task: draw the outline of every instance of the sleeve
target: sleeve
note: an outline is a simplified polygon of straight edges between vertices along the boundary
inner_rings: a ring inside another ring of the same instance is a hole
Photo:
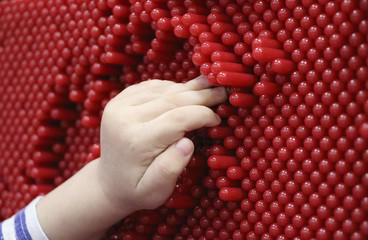
[[[36,206],[41,197],[38,197],[23,209],[10,218],[1,223],[0,224],[0,240],[48,240],[48,239],[41,226],[38,219],[36,211]]]

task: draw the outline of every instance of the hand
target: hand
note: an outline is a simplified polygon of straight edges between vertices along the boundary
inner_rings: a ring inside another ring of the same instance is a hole
[[[218,125],[222,120],[209,107],[219,104],[227,99],[226,91],[223,87],[211,88],[204,76],[201,76],[184,84],[158,80],[150,80],[127,88],[108,103],[103,114],[101,128],[101,156],[98,168],[98,176],[107,197],[117,208],[125,208],[129,206],[131,211],[155,208],[163,204],[172,192],[178,177],[186,166],[194,150],[193,144],[189,139],[184,137],[185,133],[202,127],[210,127]]]

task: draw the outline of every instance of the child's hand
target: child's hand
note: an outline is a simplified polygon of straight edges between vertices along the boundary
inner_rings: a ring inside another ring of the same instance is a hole
[[[206,126],[211,127],[220,123],[220,119],[209,107],[225,101],[227,97],[224,88],[211,88],[203,76],[184,84],[179,84],[167,81],[152,80],[128,88],[118,95],[107,104],[103,114],[101,128],[101,157],[89,163],[73,176],[41,199],[37,205],[37,215],[41,226],[49,239],[58,240],[64,240],[95,239],[100,236],[112,225],[134,211],[141,209],[154,208],[164,203],[173,190],[178,177],[188,162],[194,150],[193,142],[183,136],[186,132]]]
[[[220,118],[209,107],[220,103],[226,100],[227,96],[224,87],[210,88],[205,77],[201,76],[184,84],[173,83],[169,81],[151,80],[127,88],[108,103],[103,114],[101,128],[101,157],[98,168],[99,177],[103,188],[106,195],[117,208],[130,208],[131,212],[140,209],[154,208],[164,203],[172,192],[178,177],[189,161],[194,149],[193,143],[188,139],[184,137],[185,133],[205,126],[210,127],[220,124]]]

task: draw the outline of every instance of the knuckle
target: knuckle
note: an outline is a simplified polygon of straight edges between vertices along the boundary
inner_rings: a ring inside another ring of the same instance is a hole
[[[160,100],[161,105],[165,106],[165,108],[170,109],[177,108],[175,107],[179,106],[179,102],[178,98],[172,95],[165,95],[161,97],[161,102]]]
[[[153,79],[149,79],[149,80],[144,82],[144,83],[148,84],[157,85],[155,84],[160,84],[162,81],[163,80]]]
[[[143,83],[138,83],[140,84],[131,85],[124,89],[125,90],[120,93],[126,95],[127,95],[133,92],[134,92],[142,86],[141,84]]]
[[[171,82],[163,80],[155,79],[150,79],[146,81],[139,83],[143,85],[143,86],[150,87],[161,87],[161,86],[163,87]]]

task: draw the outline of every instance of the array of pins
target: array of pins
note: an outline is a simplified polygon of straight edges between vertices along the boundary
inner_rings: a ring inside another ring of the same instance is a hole
[[[118,240],[214,239],[218,240],[315,239],[368,239],[368,98],[368,0],[362,0],[153,0],[40,0],[34,1],[12,0],[0,3],[0,219],[8,218],[39,194],[45,194],[63,182],[100,154],[99,129],[102,111],[108,101],[126,87],[152,78],[185,82],[201,74],[206,75],[213,86],[226,86],[229,96],[228,100],[214,109],[223,120],[221,126],[198,130],[187,134],[196,144],[195,154],[179,179],[174,192],[164,205],[154,210],[139,211],[124,219],[106,233],[105,239]]]

